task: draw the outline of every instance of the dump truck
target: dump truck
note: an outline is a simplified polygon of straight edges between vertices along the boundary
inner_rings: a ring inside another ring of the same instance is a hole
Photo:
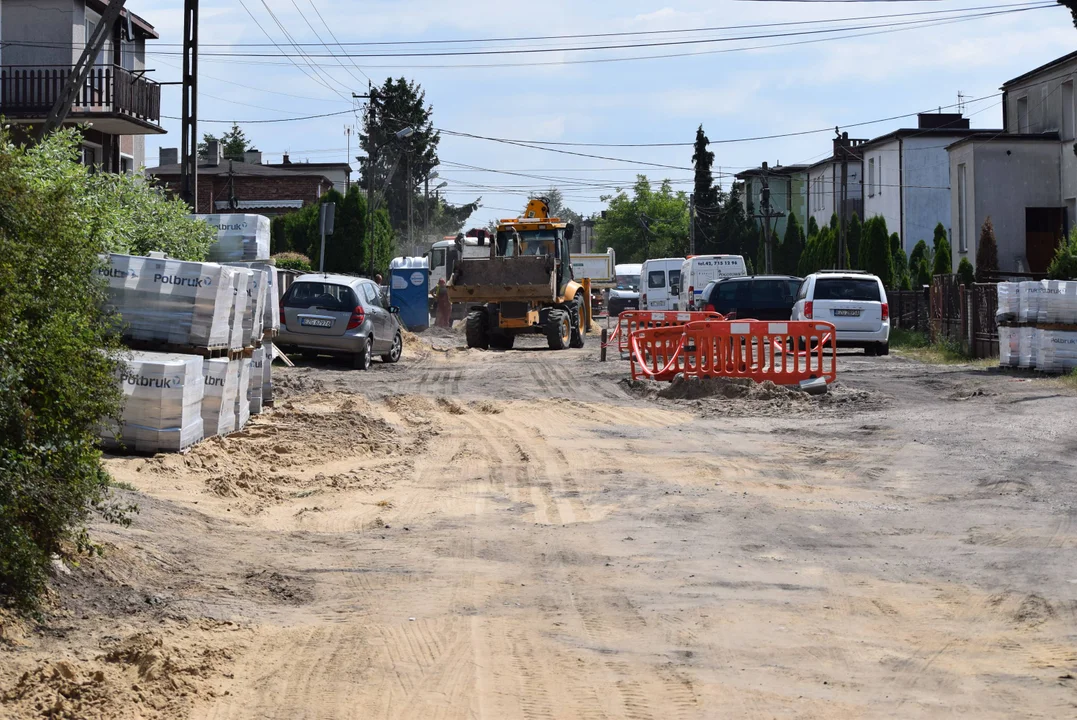
[[[511,349],[517,336],[527,334],[545,335],[551,350],[584,346],[585,294],[581,285],[574,281],[569,244],[574,232],[574,226],[550,215],[548,198],[533,198],[529,202],[522,217],[500,220],[496,234],[488,242],[488,254],[483,258],[467,257],[461,253],[448,284],[449,299],[454,303],[467,303],[466,339],[468,348]]]

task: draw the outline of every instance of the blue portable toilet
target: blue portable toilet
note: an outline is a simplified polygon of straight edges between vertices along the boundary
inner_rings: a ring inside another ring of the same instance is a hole
[[[422,257],[399,257],[392,260],[390,264],[390,303],[399,308],[400,321],[408,330],[423,330],[429,326],[429,270],[427,259]]]

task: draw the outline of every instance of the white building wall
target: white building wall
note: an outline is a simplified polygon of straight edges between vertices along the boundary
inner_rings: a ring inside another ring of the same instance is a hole
[[[901,232],[901,208],[899,188],[899,141],[895,139],[890,141],[874,144],[864,150],[863,168],[864,220],[879,216],[885,219],[888,233]]]
[[[829,163],[809,169],[809,216],[815,219],[820,228],[829,224],[830,219],[835,211],[834,197],[834,177],[835,163]],[[840,166],[837,171],[840,175]]]

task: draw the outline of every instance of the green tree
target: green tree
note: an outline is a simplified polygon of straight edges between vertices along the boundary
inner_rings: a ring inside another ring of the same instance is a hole
[[[818,234],[819,230],[818,224],[814,216],[810,216],[807,227],[806,235],[808,239]]]
[[[911,263],[910,273],[914,289],[918,289],[931,284],[931,269],[927,257],[923,256],[919,256]]]
[[[958,267],[957,275],[959,276],[960,282],[968,288],[975,282],[975,269],[967,257],[962,257]]]
[[[940,221],[933,230],[933,252],[937,254],[942,240],[948,240],[948,233]]]
[[[722,212],[720,192],[714,183],[713,172],[714,153],[708,149],[709,141],[701,124],[697,130],[692,159],[694,170],[694,200],[696,211],[694,220],[696,247],[705,252],[718,252],[719,238],[719,228]]]
[[[439,163],[437,152],[440,138],[432,123],[433,108],[425,103],[425,93],[419,85],[402,77],[398,79],[387,78],[382,85],[371,90],[372,111],[365,115],[364,131],[359,135],[360,146],[367,156],[360,158],[361,186],[367,187],[372,175],[377,195],[384,196],[391,227],[398,232],[406,231],[410,219],[416,228],[421,226],[424,215],[423,181]],[[455,208],[439,198],[436,202],[447,206],[446,216],[469,206],[473,212],[479,201]],[[408,218],[408,199],[410,195],[414,217]],[[413,132],[406,137],[399,137],[398,132],[409,129]]]
[[[932,275],[945,275],[954,274],[951,251],[949,241],[944,237],[938,239],[932,270]]]
[[[581,215],[570,208],[565,203],[562,191],[556,187],[552,187],[543,194],[549,202],[550,211],[553,217],[559,217],[562,221],[574,223],[578,228],[583,219]]]
[[[921,259],[925,261],[926,265],[930,269],[932,262],[932,255],[928,248],[927,243],[923,240],[918,241],[910,255],[909,260],[910,269],[916,269],[919,265]]]
[[[741,255],[748,261],[756,256],[759,235],[757,228],[751,216],[755,212],[750,206],[746,209],[743,200],[743,183],[735,182],[721,204],[716,234],[715,252],[723,254],[734,254]]]
[[[254,147],[238,124],[233,123],[231,129],[218,137],[208,133],[203,134],[203,141],[199,143],[197,150],[200,160],[205,161],[208,157],[208,143],[212,141],[220,142],[223,159],[229,159],[243,161],[245,151],[255,151]]]
[[[894,277],[893,282],[893,287],[901,288],[904,279],[908,274],[908,258],[903,248],[900,236],[896,233],[893,233],[890,238],[890,245],[893,258]]]
[[[1077,226],[1071,230],[1067,239],[1059,245],[1054,257],[1048,267],[1048,278],[1055,280],[1077,280]]]
[[[673,191],[667,179],[655,190],[645,176],[638,175],[630,197],[625,191],[601,198],[608,204],[604,217],[598,219],[595,226],[596,249],[614,248],[619,262],[641,262],[647,258],[684,256],[688,249],[688,199],[686,193]]]
[[[1058,4],[1070,10],[1073,23],[1075,28],[1077,28],[1077,0],[1057,0]]]
[[[862,222],[857,214],[853,213],[850,219],[846,234],[847,246],[847,266],[851,268],[863,268],[864,266],[860,255],[863,235],[864,231]]]
[[[999,272],[997,244],[991,218],[987,217],[982,227],[977,250],[975,274],[978,282],[987,282]]]
[[[274,266],[280,269],[284,269],[295,270],[301,272],[310,272],[312,268],[310,261],[308,257],[299,253],[293,252],[281,252],[271,256]]]
[[[321,241],[319,225],[319,205],[323,202],[336,202],[335,230],[326,240],[325,271],[367,274],[371,265],[371,248],[369,230],[370,217],[367,212],[366,197],[357,185],[352,185],[346,196],[333,189],[322,196],[319,204],[311,205],[297,212],[273,219],[274,235],[281,238],[281,245],[291,251],[308,257],[312,266],[317,269],[320,263]],[[376,272],[385,272],[393,255],[394,237],[385,209],[377,209],[374,214],[373,266]]]
[[[864,241],[862,247],[862,257],[865,263],[862,269],[877,276],[888,286],[892,287],[894,275],[893,268],[893,255],[891,251],[889,237],[886,226],[885,219],[881,216],[876,216],[867,221],[864,226]]]
[[[794,213],[790,212],[787,219],[786,227],[781,246],[775,249],[775,272],[782,274],[795,274],[798,269],[800,258],[804,248],[804,234]]]
[[[0,129],[0,593],[22,607],[32,607],[45,589],[53,555],[94,549],[84,525],[96,510],[111,520],[125,521],[125,512],[110,495],[108,478],[101,466],[97,441],[101,422],[119,417],[122,396],[115,378],[121,368],[116,319],[107,313],[107,291],[98,254],[105,250],[99,229],[111,226],[111,217],[131,213],[143,216],[143,209],[121,208],[98,200],[100,181],[76,161],[81,138],[76,130],[57,131],[33,147],[16,146],[7,127]],[[132,201],[164,206],[169,202],[146,187],[145,194],[128,196]]]

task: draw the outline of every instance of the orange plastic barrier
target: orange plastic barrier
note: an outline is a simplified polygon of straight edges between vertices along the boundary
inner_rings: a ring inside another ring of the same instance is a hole
[[[747,377],[759,382],[768,380],[781,385],[794,385],[806,380],[820,378],[831,384],[836,378],[837,357],[834,325],[824,322],[774,322],[746,321],[694,321],[682,327],[640,329],[630,336],[631,373],[634,380],[644,376],[659,380],[670,380],[679,373],[691,377]]]
[[[629,348],[629,338],[632,333],[642,329],[672,327],[681,327],[689,323],[708,320],[725,320],[722,314],[714,312],[664,311],[637,311],[629,310],[621,313],[618,317],[618,325],[613,337],[609,338],[608,344],[612,344],[614,338],[618,339],[618,349],[623,355]]]

